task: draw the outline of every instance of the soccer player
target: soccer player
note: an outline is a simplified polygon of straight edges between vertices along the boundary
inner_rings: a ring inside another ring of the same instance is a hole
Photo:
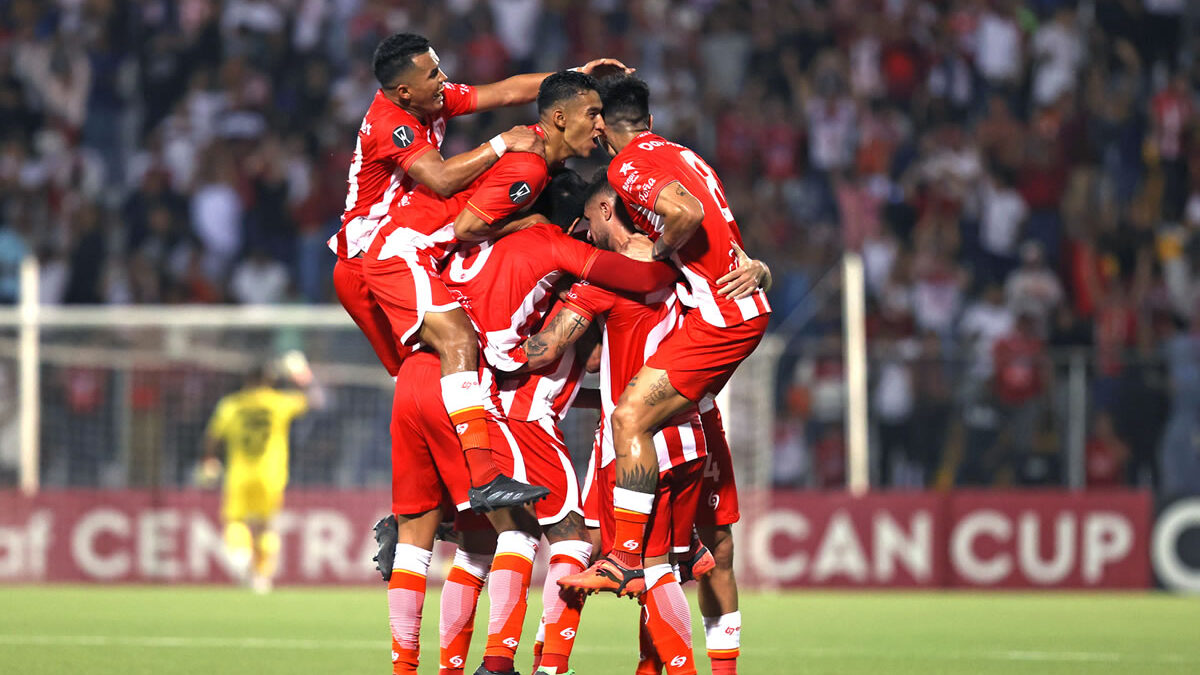
[[[206,430],[202,471],[211,478],[221,474],[220,450],[224,447],[226,453],[221,514],[225,525],[225,541],[228,558],[240,577],[249,583],[257,593],[267,593],[271,588],[281,541],[273,523],[281,508],[288,478],[289,430],[292,420],[306,412],[310,405],[320,408],[323,403],[323,394],[316,385],[306,360],[297,352],[286,356],[282,363],[293,384],[305,390],[275,388],[272,381],[271,366],[264,364],[251,369],[242,389],[220,399]]]
[[[678,481],[671,489],[691,497],[694,489],[670,473],[707,451],[700,491],[700,505],[696,517],[705,545],[712,544],[718,569],[706,575],[697,563],[704,549],[694,545],[681,565],[685,577],[691,577],[693,563],[701,586],[700,599],[710,657],[718,674],[736,672],[737,645],[740,633],[736,586],[732,570],[732,543],[729,526],[737,520],[737,498],[729,453],[718,411],[709,396],[701,400],[699,427],[694,418],[686,419],[687,424],[660,430],[653,436],[662,479]],[[576,284],[565,307],[542,331],[525,342],[530,365],[534,367],[563,353],[594,320],[603,320],[604,332],[601,355],[601,401],[605,415],[597,441],[598,464],[605,469],[598,473],[600,485],[591,484],[590,491],[606,497],[611,491],[612,432],[609,417],[628,377],[634,375],[678,319],[674,295],[656,294],[638,301],[597,289],[586,284]],[[626,250],[635,235],[612,188],[603,179],[591,188],[580,224],[592,241],[602,248]],[[771,274],[764,264],[743,257],[737,270],[719,279],[720,293],[736,298],[754,293],[760,283],[769,286]],[[685,530],[671,532],[670,549],[682,543],[685,552],[692,521],[685,508],[674,509],[672,504],[661,514],[662,497],[658,498],[652,520],[660,524],[677,516]],[[668,543],[652,532],[645,543],[645,554],[656,562],[664,562]],[[660,672],[662,665],[647,642],[642,650],[647,672]],[[664,629],[655,612],[646,612],[651,625],[660,635]],[[604,539],[611,542],[612,528],[608,520]]]
[[[550,568],[545,583],[543,625],[546,638],[539,672],[555,675],[566,671],[583,601],[578,594],[565,592],[556,584],[559,577],[585,569],[591,557],[591,544],[583,524],[579,490],[570,455],[558,425],[577,393],[585,364],[570,350],[537,369],[528,369],[521,345],[551,309],[557,282],[568,274],[582,277],[589,268],[628,267],[628,262],[616,253],[600,251],[563,233],[582,210],[582,180],[572,171],[559,172],[545,192],[543,202],[573,202],[564,207],[551,208],[550,219],[560,223],[539,222],[495,241],[458,249],[441,275],[452,296],[465,308],[478,330],[486,364],[485,379],[491,379],[492,405],[504,415],[514,442],[494,450],[501,469],[551,488],[550,496],[534,505],[542,531],[520,543],[520,550],[510,550],[506,542],[497,548],[493,570],[507,569],[513,573],[488,585],[493,607],[509,607],[499,621],[493,612],[482,673],[511,672],[526,608],[525,602],[540,534],[545,534],[550,546]],[[658,263],[657,275],[621,277],[621,288],[631,292],[644,292],[671,285],[678,275],[672,266]],[[453,673],[451,666],[464,658],[470,641],[450,635],[451,650],[442,652],[443,673]],[[557,209],[572,213],[555,217]],[[456,591],[442,597],[462,597]],[[546,212],[540,204],[534,211]]]
[[[615,444],[615,485],[613,500],[617,545],[587,570],[560,580],[569,587],[584,590],[617,592],[642,574],[642,547],[658,481],[653,430],[724,386],[738,365],[752,352],[764,335],[770,308],[761,289],[739,299],[720,294],[718,280],[735,268],[742,237],[714,171],[692,151],[652,133],[648,86],[634,77],[625,77],[606,85],[603,97],[607,146],[615,155],[608,169],[608,181],[624,203],[634,224],[655,242],[644,253],[647,259],[674,261],[683,273],[687,285],[679,290],[681,302],[688,308],[679,326],[662,343],[626,387],[610,416]]]
[[[381,86],[360,127],[354,158],[349,171],[347,199],[341,229],[328,243],[338,256],[334,271],[334,287],[339,300],[360,328],[390,374],[395,375],[408,346],[394,340],[387,318],[364,281],[361,259],[391,207],[417,185],[424,185],[440,196],[450,196],[470,183],[507,151],[542,151],[542,140],[529,129],[517,127],[468,152],[444,160],[439,152],[447,120],[457,115],[531,102],[547,73],[522,75],[479,87],[449,83],[440,68],[438,56],[425,37],[401,32],[386,39],[377,48],[372,62]],[[508,499],[533,499],[537,489],[509,485]],[[477,452],[473,456],[481,474],[494,474],[488,455]],[[598,59],[580,68],[585,72],[600,66],[625,68],[612,59]],[[492,509],[502,504],[504,495],[495,490],[488,501]]]

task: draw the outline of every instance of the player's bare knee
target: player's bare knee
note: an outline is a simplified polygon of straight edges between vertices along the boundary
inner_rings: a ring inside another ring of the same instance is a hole
[[[588,531],[584,525],[582,517],[578,513],[571,512],[563,519],[544,528],[547,540],[551,542],[572,540],[583,541],[589,541]]]
[[[649,430],[645,424],[645,416],[635,403],[622,402],[617,405],[612,414],[612,422],[614,434],[639,434]]]

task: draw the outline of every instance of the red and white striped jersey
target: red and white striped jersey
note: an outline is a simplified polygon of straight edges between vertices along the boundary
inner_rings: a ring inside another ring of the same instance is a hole
[[[430,150],[440,151],[448,118],[471,113],[476,109],[476,88],[468,85],[444,83],[444,105],[428,126],[424,125],[412,114],[389,100],[379,90],[365,115],[357,135],[357,143],[348,176],[348,188],[341,228],[328,242],[331,249],[342,258],[352,257],[367,249],[392,205],[401,197],[415,188],[418,183],[406,174],[414,162]]]
[[[400,198],[392,207],[375,236],[385,239],[377,256],[381,260],[422,250],[441,261],[457,243],[453,231],[453,222],[465,208],[490,225],[531,206],[549,181],[549,172],[544,158],[534,153],[509,152],[477,178],[465,189],[449,197],[442,197],[426,186],[420,185]]]
[[[743,246],[740,231],[726,200],[721,182],[712,169],[693,151],[647,131],[639,135],[612,159],[607,172],[608,181],[620,196],[635,224],[654,241],[663,233],[664,218],[653,211],[658,195],[668,184],[677,181],[704,206],[704,218],[700,227],[672,257],[684,274],[686,284],[679,284],[679,299],[685,306],[699,310],[705,322],[718,327],[733,326],[772,310],[762,289],[745,298],[734,300],[719,295],[716,281],[738,266],[733,244]]]
[[[552,415],[559,418],[564,414],[577,393],[583,367],[571,349],[557,362],[532,373],[513,374],[528,362],[520,345],[554,315],[555,283],[566,273],[583,274],[596,249],[566,235],[554,225],[541,223],[508,235],[500,239],[455,251],[441,273],[442,280],[471,318],[480,337],[482,360],[495,371],[496,386],[492,389],[496,404],[510,419],[533,420]]]
[[[682,316],[680,305],[673,290],[664,290],[641,298],[642,302],[584,282],[577,282],[567,295],[566,307],[584,316],[603,321],[603,340],[601,349],[600,392],[602,411],[599,439],[601,468],[615,459],[611,415],[624,389],[662,342],[678,325]],[[653,438],[661,472],[692,460],[706,456],[707,452],[702,423],[697,408],[693,407],[664,424]]]

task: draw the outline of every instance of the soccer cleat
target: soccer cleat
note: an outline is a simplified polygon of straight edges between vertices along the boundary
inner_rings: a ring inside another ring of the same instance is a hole
[[[534,673],[534,675],[576,675],[576,671],[573,669],[569,669],[561,673],[554,669],[543,667],[539,667]]]
[[[384,581],[390,581],[398,538],[398,526],[396,518],[392,513],[377,522],[374,527],[374,537],[379,547],[377,554],[372,558],[376,563],[376,568],[381,574]]]
[[[557,583],[564,588],[585,592],[589,594],[600,592],[612,592],[619,596],[638,597],[645,592],[645,575],[642,567],[630,568],[626,567],[608,556],[599,559],[588,568],[580,572],[560,578]]]
[[[544,487],[530,485],[501,474],[483,486],[470,488],[468,495],[471,508],[478,513],[485,513],[499,509],[518,506],[534,502],[549,495],[549,489]]]
[[[694,534],[691,545],[685,559],[679,561],[680,583],[701,579],[711,573],[716,567],[715,559],[711,553]]]
[[[488,670],[482,663],[473,675],[520,675],[520,673],[514,669],[512,669],[505,671],[496,671]]]

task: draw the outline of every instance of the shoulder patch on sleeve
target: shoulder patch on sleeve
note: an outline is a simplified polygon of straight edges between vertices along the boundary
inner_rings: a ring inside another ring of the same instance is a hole
[[[520,204],[526,201],[532,195],[532,190],[528,182],[524,181],[519,181],[510,185],[508,193],[511,201],[515,204]]]
[[[395,127],[392,133],[392,141],[398,148],[403,149],[409,147],[416,139],[416,135],[414,129],[406,124]]]

